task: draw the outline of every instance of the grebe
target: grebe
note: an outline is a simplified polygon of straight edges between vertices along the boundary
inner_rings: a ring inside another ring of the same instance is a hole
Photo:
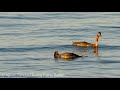
[[[58,58],[67,59],[72,59],[80,57],[83,57],[76,54],[68,52],[67,52],[60,54],[59,55],[58,51],[55,51],[54,54],[54,58]]]
[[[78,46],[82,46],[89,47],[87,46],[97,47],[98,45],[98,40],[101,35],[102,38],[101,32],[98,32],[96,36],[95,43],[93,44],[83,41],[84,42],[73,42],[72,45]]]

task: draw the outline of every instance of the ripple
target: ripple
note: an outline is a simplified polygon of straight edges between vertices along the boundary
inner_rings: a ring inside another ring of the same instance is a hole
[[[115,46],[103,45],[99,45],[99,48],[105,50],[120,50],[120,46]]]
[[[11,20],[16,19],[18,19],[23,20],[21,19],[32,20],[40,20],[40,19],[44,20],[45,18],[44,19],[39,17],[31,17],[19,16],[0,16],[0,19],[13,19]]]
[[[45,46],[35,47],[31,47],[27,46],[29,47],[17,48],[0,48],[0,52],[26,52],[30,51],[43,50],[47,50],[59,48],[73,48],[73,46],[71,45],[53,45],[47,46],[43,45]]]
[[[32,24],[0,24],[0,27],[20,27],[34,25]]]
[[[116,63],[120,63],[120,61],[114,61],[106,60],[102,60],[98,62],[101,62],[99,63],[107,64]]]
[[[27,52],[37,50],[45,49],[49,49],[51,47],[33,47],[29,48],[0,48],[0,52]]]
[[[120,26],[100,26],[98,27],[105,28],[120,28]]]

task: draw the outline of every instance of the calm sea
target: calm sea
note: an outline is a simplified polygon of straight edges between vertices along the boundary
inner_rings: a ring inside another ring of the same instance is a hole
[[[64,78],[68,77],[73,78],[107,78],[120,77],[120,12],[0,12],[0,78],[35,78],[57,78],[61,77]],[[101,32],[103,37],[99,39],[99,47],[95,49],[91,48],[84,48],[72,46],[72,41],[86,41],[94,44],[97,32]],[[81,58],[79,58],[69,61],[61,59],[56,60],[53,56],[55,50],[61,53],[67,52],[71,52],[84,56]]]

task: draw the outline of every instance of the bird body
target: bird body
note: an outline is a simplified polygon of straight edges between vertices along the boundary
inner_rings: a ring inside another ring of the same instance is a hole
[[[68,59],[72,59],[80,57],[83,57],[76,54],[70,52],[66,52],[61,54],[58,53],[58,51],[55,51],[54,56],[56,58]]]
[[[96,44],[92,44],[84,41],[82,42],[73,42],[72,46],[73,45],[78,46],[86,46],[84,47],[90,46],[94,46]]]

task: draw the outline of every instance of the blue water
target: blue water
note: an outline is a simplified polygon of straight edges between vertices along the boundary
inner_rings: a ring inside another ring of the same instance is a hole
[[[0,12],[0,77],[3,78],[35,78],[57,78],[61,77],[64,78],[68,77],[72,78],[76,77],[79,78],[107,78],[120,77],[120,12]],[[101,32],[103,37],[99,39],[99,47],[95,49],[91,47],[87,48],[84,48],[72,46],[72,41],[86,41],[92,43],[94,43],[97,32]],[[84,56],[81,58],[79,58],[69,61],[61,59],[54,59],[53,55],[55,50],[60,53],[67,52],[71,52]]]

